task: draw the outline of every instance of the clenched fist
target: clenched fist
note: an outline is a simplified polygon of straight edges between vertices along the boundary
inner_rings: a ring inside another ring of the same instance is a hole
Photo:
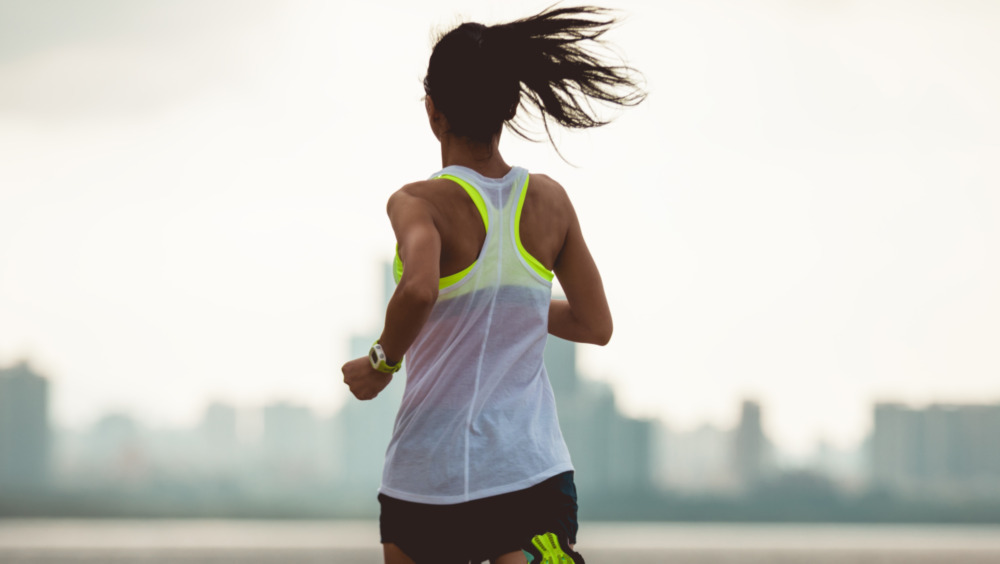
[[[390,383],[393,375],[380,372],[372,368],[369,360],[366,356],[349,361],[343,365],[342,370],[344,377],[343,381],[347,385],[354,396],[360,400],[369,400],[374,398]]]

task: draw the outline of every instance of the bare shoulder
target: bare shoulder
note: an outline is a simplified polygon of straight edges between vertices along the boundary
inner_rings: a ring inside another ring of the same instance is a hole
[[[438,207],[446,200],[454,197],[454,183],[450,180],[438,178],[434,179],[417,181],[405,185],[390,196],[387,207],[390,212],[393,206],[408,205],[425,205],[434,208]]]
[[[428,206],[432,205],[434,194],[439,188],[440,180],[436,179],[413,182],[405,185],[393,193],[390,197],[387,203],[387,211],[391,214],[393,210],[401,207],[420,206]]]
[[[535,173],[531,173],[529,183],[529,192],[534,191],[550,198],[569,201],[569,198],[563,186],[546,174]]]
[[[419,197],[430,197],[440,191],[442,187],[447,187],[453,185],[452,181],[442,178],[435,178],[424,180],[408,183],[401,188],[396,192],[402,192]]]
[[[406,201],[412,198],[425,198],[432,192],[435,180],[424,180],[406,184],[394,192],[390,197],[390,202],[395,200]]]
[[[531,173],[526,197],[528,202],[526,206],[534,207],[549,217],[550,221],[569,220],[575,214],[569,195],[562,185],[547,175]]]
[[[404,186],[393,193],[389,198],[386,205],[386,212],[394,226],[398,224],[409,224],[415,221],[421,222],[425,218],[433,221],[434,211],[433,203],[428,198],[426,194],[426,187],[420,186],[426,182],[415,182]]]

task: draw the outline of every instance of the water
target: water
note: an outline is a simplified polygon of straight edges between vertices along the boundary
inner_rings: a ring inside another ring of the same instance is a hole
[[[0,520],[0,564],[320,564],[381,564],[377,522],[362,521],[125,520]],[[579,548],[590,564],[904,564],[1000,564],[1000,526],[779,525],[757,524],[583,523]]]

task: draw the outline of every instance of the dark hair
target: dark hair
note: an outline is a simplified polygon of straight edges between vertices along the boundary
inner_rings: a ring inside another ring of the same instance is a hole
[[[640,103],[646,95],[638,85],[638,72],[625,65],[612,66],[603,63],[594,48],[602,46],[601,36],[617,22],[607,9],[588,6],[559,8],[550,7],[536,15],[508,23],[488,26],[477,23],[463,23],[442,36],[434,46],[424,84],[425,92],[431,96],[436,108],[447,117],[453,134],[481,142],[488,142],[504,124],[520,136],[531,139],[523,127],[513,122],[518,106],[524,105],[529,112],[537,110],[550,141],[549,118],[568,128],[589,128],[604,125],[610,122],[597,116],[590,102],[596,100],[618,106],[631,106]]]

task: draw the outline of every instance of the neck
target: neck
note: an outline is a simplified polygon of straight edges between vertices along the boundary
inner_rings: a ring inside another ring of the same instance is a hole
[[[493,137],[489,143],[479,143],[448,134],[443,135],[440,140],[441,144],[442,167],[454,165],[463,166],[489,178],[501,178],[512,169],[504,160],[499,151],[499,133]]]

